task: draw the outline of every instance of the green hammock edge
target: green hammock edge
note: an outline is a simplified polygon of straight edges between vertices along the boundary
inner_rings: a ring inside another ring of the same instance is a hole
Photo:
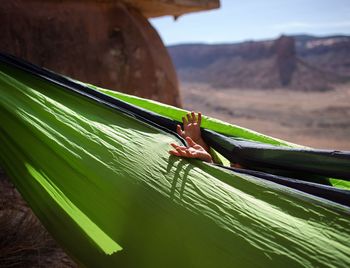
[[[202,115],[202,127],[208,129],[212,130],[225,135],[234,137],[238,137],[267,144],[278,146],[284,146],[294,148],[311,148],[309,147],[300,145],[279,139],[245,128],[232,124],[208,116]],[[182,122],[182,117],[186,115],[189,111],[165,104],[157,101],[146,99],[116,91],[109,90],[86,83],[84,83],[74,80],[76,82],[81,83],[91,88],[136,106],[153,112],[177,121]],[[350,190],[350,182],[331,178],[330,181],[334,187],[342,189]],[[223,163],[228,166],[229,164],[228,160],[216,152]]]

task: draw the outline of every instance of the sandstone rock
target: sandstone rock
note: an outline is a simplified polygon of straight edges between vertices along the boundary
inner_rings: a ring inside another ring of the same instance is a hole
[[[281,86],[288,86],[292,79],[293,74],[295,71],[297,66],[297,62],[295,46],[295,42],[293,37],[285,36],[281,36],[276,40],[274,44],[276,52],[276,62],[280,79]]]
[[[22,58],[36,64],[77,79],[104,87],[121,91],[143,97],[150,98],[181,107],[176,74],[167,51],[157,33],[143,15],[137,10],[127,6],[119,1],[63,1],[15,0],[13,1],[4,1],[0,7],[0,30],[1,34],[0,51],[6,52]]]
[[[220,0],[121,0],[131,6],[138,9],[145,17],[155,17],[167,15],[172,15],[177,17],[186,13],[206,10],[210,9],[219,8],[220,6]]]

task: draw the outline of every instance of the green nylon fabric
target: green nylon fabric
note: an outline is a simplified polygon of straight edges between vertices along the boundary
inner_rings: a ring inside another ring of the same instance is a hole
[[[200,161],[177,158],[168,154],[169,142],[178,142],[176,137],[135,119],[26,73],[0,64],[0,156],[1,164],[36,214],[55,238],[80,265],[92,267],[303,267],[348,267],[350,263],[350,214],[348,208],[281,186],[246,175],[237,174]],[[244,138],[259,138],[258,134],[237,129],[237,134],[241,133]],[[175,108],[154,106],[166,113],[170,112],[179,113]],[[283,143],[272,138],[261,138],[272,143]]]
[[[223,121],[208,117],[204,115],[202,118],[202,125],[203,127],[231,137],[237,137],[248,140],[279,146],[284,146],[294,148],[308,148],[308,147],[295,144],[268,136],[254,131],[224,122]],[[123,93],[105,89],[88,84],[83,84],[89,86],[94,89],[139,107],[159,114],[164,116],[181,122],[183,117],[188,113],[188,111],[174,107],[155,101],[141,98]],[[337,179],[329,179],[334,187],[350,190],[350,182]],[[219,154],[219,156],[224,164],[228,166],[231,164]]]
[[[262,134],[245,128],[234,125],[203,115],[202,118],[202,127],[208,129],[212,130],[225,135],[234,137],[238,137],[254,141],[280,146],[285,146],[289,147],[302,148],[302,146],[271,137]],[[87,85],[104,93],[129,103],[134,105],[145,109],[162,115],[175,120],[182,122],[182,117],[186,115],[188,111],[178,108],[174,107],[151,100],[141,98],[118,92],[105,89],[91,85]]]

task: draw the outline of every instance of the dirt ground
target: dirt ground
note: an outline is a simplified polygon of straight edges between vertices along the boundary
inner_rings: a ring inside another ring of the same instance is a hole
[[[70,257],[60,248],[33,213],[14,186],[7,178],[7,177],[0,167],[0,267],[4,267],[21,268],[25,267],[30,268],[47,267],[58,268],[74,268],[78,267]]]
[[[350,150],[350,84],[338,86],[333,91],[321,92],[299,92],[287,90],[274,90],[230,89],[213,88],[206,84],[182,83],[181,90],[184,107],[189,110],[200,111],[204,114],[241,126],[275,137],[292,142],[312,147],[325,149]]]

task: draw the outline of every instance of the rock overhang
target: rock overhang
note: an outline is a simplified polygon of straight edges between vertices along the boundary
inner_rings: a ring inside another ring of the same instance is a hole
[[[216,9],[220,7],[220,0],[110,0],[110,2],[122,2],[129,6],[134,8],[140,11],[146,18],[151,18],[169,15],[177,17],[188,13]]]

